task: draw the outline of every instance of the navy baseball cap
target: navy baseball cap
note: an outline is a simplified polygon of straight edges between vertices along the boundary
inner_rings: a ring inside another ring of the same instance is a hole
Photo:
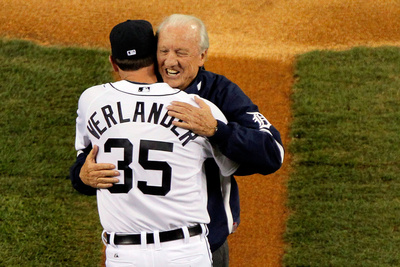
[[[156,38],[151,23],[145,20],[128,20],[117,25],[111,30],[109,38],[110,38],[111,50],[112,56],[117,59],[140,59],[148,57],[155,54],[156,46]]]

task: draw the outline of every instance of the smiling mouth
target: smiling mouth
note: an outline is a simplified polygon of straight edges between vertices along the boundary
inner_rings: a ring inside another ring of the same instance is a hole
[[[168,76],[175,76],[179,74],[181,72],[171,69],[166,69],[166,72]]]

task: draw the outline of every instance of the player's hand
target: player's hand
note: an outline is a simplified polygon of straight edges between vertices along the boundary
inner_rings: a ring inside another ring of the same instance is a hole
[[[113,184],[119,182],[119,179],[113,177],[119,175],[119,172],[115,170],[115,165],[106,163],[96,163],[96,156],[98,152],[98,146],[95,145],[88,155],[83,166],[82,167],[79,175],[83,183],[92,187],[97,188],[109,188],[113,186]]]
[[[178,101],[172,101],[171,105],[167,106],[168,111],[168,115],[172,116],[178,119],[182,120],[182,122],[177,121],[173,121],[173,125],[186,129],[190,130],[199,135],[209,137],[214,135],[216,130],[217,124],[217,120],[213,116],[210,107],[200,98],[195,96],[195,100],[199,107],[199,108],[187,103]]]

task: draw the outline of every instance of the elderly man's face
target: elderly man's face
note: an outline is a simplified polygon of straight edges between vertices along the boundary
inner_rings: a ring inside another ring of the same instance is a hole
[[[207,51],[200,54],[199,47],[199,38],[196,27],[187,25],[188,26],[166,26],[159,34],[157,53],[158,68],[164,82],[168,83],[171,87],[185,90],[197,75],[199,67],[203,66]]]

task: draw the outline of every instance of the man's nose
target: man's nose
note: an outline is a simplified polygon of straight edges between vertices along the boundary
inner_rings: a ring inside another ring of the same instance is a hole
[[[173,66],[177,65],[178,63],[176,54],[172,53],[168,53],[165,57],[165,65],[170,67]]]

